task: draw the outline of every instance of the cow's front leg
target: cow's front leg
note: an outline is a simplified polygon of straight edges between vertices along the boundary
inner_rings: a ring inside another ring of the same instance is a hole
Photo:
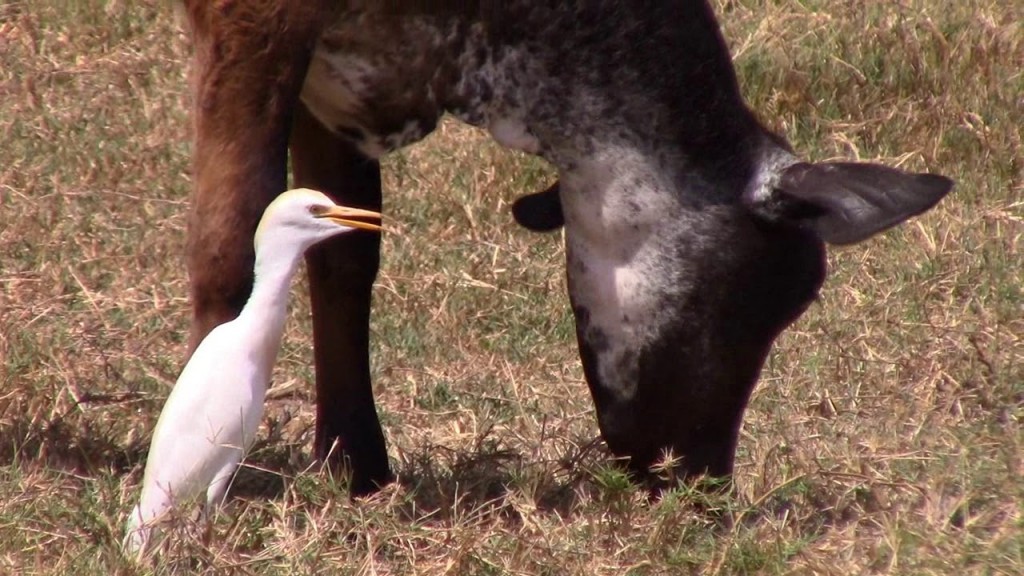
[[[268,4],[242,2],[226,7],[217,2],[184,1],[194,46],[192,73],[194,120],[194,186],[188,225],[187,258],[193,314],[190,336],[190,351],[216,326],[236,316],[248,298],[252,285],[253,235],[263,211],[272,199],[286,188],[287,147],[292,115],[306,73],[312,45],[323,20],[324,2],[309,2],[301,6],[275,10]]]
[[[371,290],[379,265],[380,234],[356,232],[337,237],[312,248],[306,257],[314,322],[314,345],[317,399],[315,448],[317,458],[335,465],[347,463],[351,476],[352,495],[369,494],[391,480],[384,439],[373,400],[369,367],[369,326]],[[379,210],[381,205],[379,163],[362,155],[351,145],[330,133],[300,104],[294,121],[291,145],[296,185],[321,190],[345,205]]]

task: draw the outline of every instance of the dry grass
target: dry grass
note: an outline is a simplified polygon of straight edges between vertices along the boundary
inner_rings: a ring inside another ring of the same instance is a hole
[[[260,443],[208,545],[187,536],[172,539],[159,567],[134,567],[117,553],[122,524],[140,482],[147,439],[183,356],[187,314],[182,230],[189,179],[183,48],[163,2],[33,0],[0,5],[0,573],[505,574],[1024,574],[1024,340],[1024,145],[1024,32],[1019,2],[912,0],[903,2],[717,1],[749,102],[812,159],[861,157],[945,173],[959,180],[955,194],[927,216],[865,244],[831,253],[831,275],[820,301],[777,345],[747,414],[732,494],[712,497],[682,488],[650,504],[608,464],[576,357],[558,235],[533,236],[513,226],[507,204],[518,194],[538,190],[551,175],[541,162],[502,151],[475,130],[446,122],[434,137],[386,161],[387,210],[393,217],[375,301],[374,377],[394,466],[403,480],[372,501],[349,502],[343,485],[308,469],[312,406],[308,301],[298,289]]]

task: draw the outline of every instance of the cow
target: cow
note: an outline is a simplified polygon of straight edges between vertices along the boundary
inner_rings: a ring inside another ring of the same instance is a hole
[[[782,137],[765,128],[745,103],[713,10],[705,0],[179,0],[192,42],[191,84],[194,113],[194,182],[188,222],[187,256],[192,312],[190,342],[192,349],[212,328],[236,316],[252,286],[253,233],[264,208],[286,188],[289,153],[295,186],[321,189],[341,203],[378,210],[381,205],[379,157],[430,134],[444,113],[486,130],[503,146],[540,156],[557,169],[558,181],[548,190],[521,198],[514,207],[515,220],[534,230],[564,226],[567,280],[581,361],[604,441],[638,479],[649,479],[651,465],[668,452],[675,456],[676,477],[730,476],[743,413],[774,339],[814,301],[825,276],[825,244],[857,243],[932,207],[952,188],[952,181],[939,175],[910,173],[871,163],[803,162]],[[316,391],[315,457],[348,470],[352,495],[369,494],[393,479],[371,389],[368,343],[371,290],[379,265],[379,235],[355,232],[312,249],[306,256],[312,310]]]

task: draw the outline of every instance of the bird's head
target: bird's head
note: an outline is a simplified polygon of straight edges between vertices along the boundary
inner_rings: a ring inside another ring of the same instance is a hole
[[[255,249],[259,251],[261,245],[272,238],[275,244],[292,245],[301,250],[332,236],[357,229],[381,231],[381,216],[379,212],[341,206],[319,191],[302,188],[287,191],[281,194],[267,207],[257,229],[254,239]]]

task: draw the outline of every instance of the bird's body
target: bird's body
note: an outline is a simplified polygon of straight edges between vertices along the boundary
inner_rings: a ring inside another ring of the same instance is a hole
[[[263,404],[271,368],[260,353],[253,354],[252,337],[259,328],[249,328],[241,317],[234,321],[218,326],[198,347],[177,382],[209,382],[204,395],[191,394],[192,387],[176,385],[168,399],[155,430],[145,472],[144,491],[137,511],[147,510],[150,517],[170,505],[171,501],[200,494],[205,490],[207,506],[219,503],[235,467],[251,444],[263,414]],[[268,346],[267,351],[272,364],[277,349]],[[208,446],[207,450],[197,451],[197,446]],[[148,516],[133,513],[133,518]]]
[[[175,505],[191,503],[204,494],[207,510],[221,503],[236,468],[251,445],[263,414],[264,398],[282,336],[286,316],[290,281],[305,250],[316,242],[356,228],[380,230],[376,224],[351,218],[379,219],[378,213],[340,207],[318,192],[301,189],[284,193],[267,208],[254,240],[256,246],[255,279],[249,300],[237,318],[215,328],[198,346],[179,377],[161,412],[153,437],[145,471],[141,499],[129,516],[125,547],[137,554],[146,549],[152,529]]]

